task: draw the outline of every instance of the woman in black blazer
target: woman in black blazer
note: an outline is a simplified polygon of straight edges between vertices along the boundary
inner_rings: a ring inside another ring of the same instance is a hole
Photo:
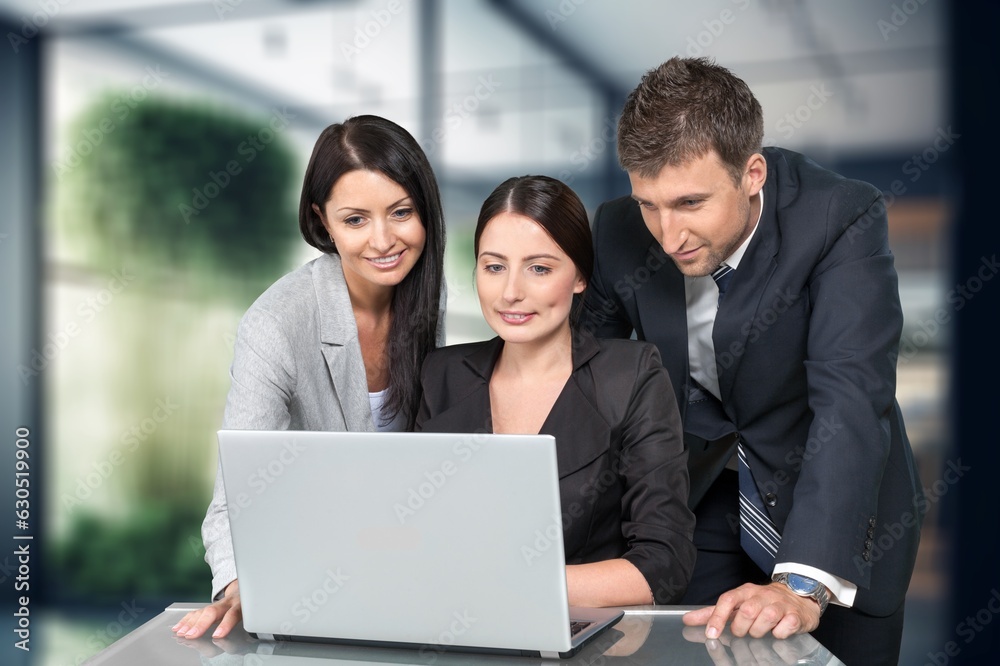
[[[689,484],[680,418],[668,375],[653,344],[624,340],[599,340],[572,325],[593,268],[593,245],[586,211],[576,194],[562,182],[543,176],[527,176],[505,180],[484,202],[475,233],[477,291],[485,318],[499,336],[487,342],[451,346],[431,353],[423,364],[421,401],[416,429],[432,432],[544,433],[556,437],[569,601],[574,606],[610,606],[676,602],[685,591],[694,565],[693,516],[687,506]]]

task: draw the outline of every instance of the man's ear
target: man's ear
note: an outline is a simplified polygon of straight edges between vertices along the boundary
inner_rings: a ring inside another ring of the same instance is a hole
[[[749,197],[753,197],[757,195],[762,188],[766,180],[767,172],[766,160],[761,153],[754,153],[747,161],[742,179],[742,183]]]

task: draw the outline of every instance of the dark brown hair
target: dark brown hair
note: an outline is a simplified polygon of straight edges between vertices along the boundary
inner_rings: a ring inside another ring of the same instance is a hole
[[[572,261],[585,281],[589,283],[593,272],[594,258],[592,235],[586,210],[578,196],[569,186],[551,177],[539,175],[526,175],[509,179],[498,185],[483,203],[478,219],[474,237],[474,252],[478,259],[480,239],[487,224],[499,214],[506,212],[524,216],[539,224]],[[577,298],[573,310],[573,322],[578,317],[581,299]]]
[[[379,116],[361,115],[328,127],[322,132],[315,145],[305,173],[299,208],[299,228],[306,242],[325,253],[338,253],[313,204],[323,210],[336,182],[346,173],[357,170],[377,171],[400,185],[412,200],[426,233],[424,250],[411,271],[394,290],[388,344],[389,386],[385,404],[386,416],[390,421],[401,409],[407,416],[407,429],[412,429],[419,397],[419,374],[424,357],[435,348],[442,286],[445,230],[438,186],[429,162],[416,140],[402,127]]]
[[[647,72],[626,100],[618,126],[617,139],[619,162],[624,169],[646,178],[655,177],[665,165],[677,166],[714,150],[737,184],[742,177],[748,158],[760,150],[763,137],[763,116],[761,106],[745,82],[707,58],[682,58],[676,57]]]

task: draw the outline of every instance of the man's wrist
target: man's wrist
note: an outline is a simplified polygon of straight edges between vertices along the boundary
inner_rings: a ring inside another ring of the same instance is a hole
[[[825,612],[830,600],[830,591],[824,584],[812,578],[794,573],[783,572],[772,575],[772,580],[785,586],[796,595],[813,599],[819,605],[820,617]]]

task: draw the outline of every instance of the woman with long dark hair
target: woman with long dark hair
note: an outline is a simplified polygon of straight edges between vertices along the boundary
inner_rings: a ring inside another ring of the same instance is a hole
[[[599,340],[574,324],[595,260],[586,209],[572,190],[560,181],[540,175],[505,180],[484,202],[475,233],[476,287],[484,317],[498,337],[486,342],[452,346],[430,353],[423,367],[421,404],[416,429],[431,432],[483,432],[554,435],[556,442],[569,601],[574,606],[611,606],[677,602],[687,586],[694,564],[694,518],[687,506],[689,484],[680,417],[669,379],[654,345],[630,340]],[[510,478],[511,491],[516,493],[517,478]]]
[[[240,321],[231,372],[232,381],[223,422],[224,429],[359,431],[412,429],[419,399],[419,370],[426,355],[443,341],[442,288],[445,233],[438,186],[423,150],[407,131],[382,117],[357,116],[326,128],[317,140],[305,174],[299,209],[299,227],[305,240],[324,254],[278,280],[257,299]],[[213,604],[187,614],[173,629],[179,635],[194,639],[218,622],[213,637],[225,636],[242,617],[226,499],[220,472],[202,530],[213,581]]]

